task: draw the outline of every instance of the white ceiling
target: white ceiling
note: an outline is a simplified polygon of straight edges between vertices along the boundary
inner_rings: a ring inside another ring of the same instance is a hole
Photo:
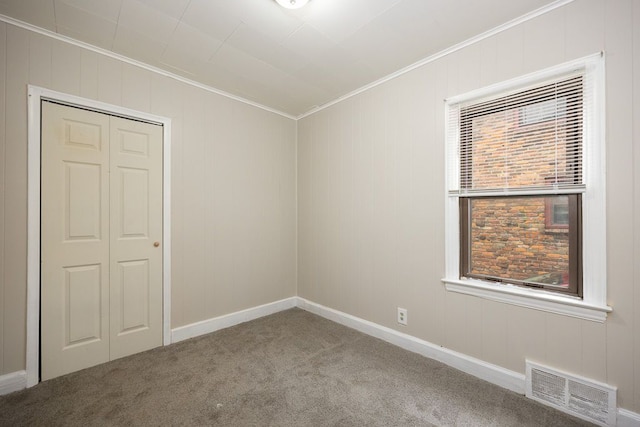
[[[37,26],[154,66],[197,82],[294,116],[300,115],[458,43],[554,2],[550,0],[314,0],[300,10],[284,10],[273,0],[0,0],[0,14]]]

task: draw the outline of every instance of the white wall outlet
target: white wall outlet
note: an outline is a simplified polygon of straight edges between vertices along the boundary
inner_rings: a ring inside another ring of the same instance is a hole
[[[397,321],[399,324],[406,325],[408,324],[408,313],[407,309],[398,307],[397,310]]]

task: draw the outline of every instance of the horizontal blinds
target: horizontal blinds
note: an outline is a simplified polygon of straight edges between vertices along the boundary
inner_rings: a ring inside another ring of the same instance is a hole
[[[557,79],[509,93],[503,93],[480,100],[467,101],[449,105],[448,126],[447,132],[449,141],[449,193],[458,195],[554,193],[581,192],[584,188],[583,165],[583,141],[585,117],[585,105],[591,94],[585,93],[584,73],[573,73]]]

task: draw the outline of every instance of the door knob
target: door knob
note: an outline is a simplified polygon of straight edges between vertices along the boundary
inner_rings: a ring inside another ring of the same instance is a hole
[[[155,247],[159,247],[160,244],[161,243],[157,241],[153,243],[154,248]]]

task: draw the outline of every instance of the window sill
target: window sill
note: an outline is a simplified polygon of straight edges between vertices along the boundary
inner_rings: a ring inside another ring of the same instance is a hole
[[[606,320],[607,314],[612,311],[612,307],[589,304],[578,298],[550,293],[551,292],[523,288],[513,285],[500,284],[470,279],[442,279],[447,291],[480,297],[490,300],[538,310],[602,323]]]

